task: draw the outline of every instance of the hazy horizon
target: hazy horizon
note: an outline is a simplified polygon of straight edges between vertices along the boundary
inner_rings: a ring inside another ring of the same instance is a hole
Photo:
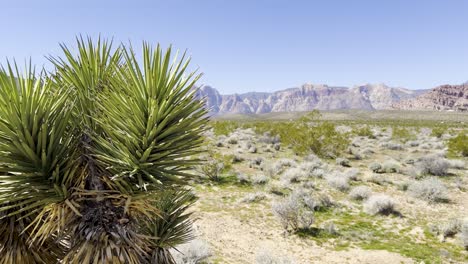
[[[73,46],[77,35],[96,37],[113,38],[115,43],[131,41],[136,48],[143,40],[166,47],[172,43],[175,49],[188,50],[194,67],[198,67],[205,75],[198,84],[210,85],[224,94],[252,92],[271,92],[310,83],[349,87],[367,83],[384,83],[389,86],[413,89],[429,89],[442,84],[459,84],[468,81],[468,37],[466,33],[468,1],[363,1],[238,1],[224,2],[212,0],[198,1],[98,1],[65,2],[55,1],[20,1],[3,3],[4,14],[0,19],[2,23],[0,49],[1,63],[7,58],[14,58],[20,63],[30,57],[37,66],[48,65],[45,56],[60,54],[59,42]]]

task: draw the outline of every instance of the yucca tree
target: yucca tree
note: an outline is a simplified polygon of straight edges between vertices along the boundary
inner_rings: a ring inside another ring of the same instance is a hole
[[[10,64],[0,70],[0,232],[0,263],[173,263],[169,249],[191,239],[189,214],[185,212],[195,198],[184,187],[191,167],[199,162],[195,157],[203,140],[202,136],[207,120],[203,102],[194,97],[194,86],[200,75],[187,70],[190,60],[172,55],[170,47],[167,51],[144,44],[141,57],[137,58],[133,49],[122,45],[113,49],[110,42],[86,40],[77,40],[78,54],[62,44],[63,56],[50,58],[56,68],[52,73],[38,75],[29,67],[24,75]]]

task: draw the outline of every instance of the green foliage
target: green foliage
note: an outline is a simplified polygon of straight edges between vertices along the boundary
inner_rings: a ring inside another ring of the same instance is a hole
[[[416,139],[415,135],[410,132],[407,128],[403,127],[394,126],[392,129],[392,138],[396,140],[398,140],[404,143],[405,142],[411,140]]]
[[[443,134],[447,132],[447,128],[439,126],[432,128],[431,135],[432,136],[439,138],[441,138]]]
[[[375,136],[372,131],[370,127],[366,125],[358,128],[354,128],[351,133],[358,136],[367,137],[373,139],[375,138]]]
[[[170,212],[183,212],[191,203],[176,193],[164,203],[154,202],[154,196],[161,199],[167,195],[157,191],[170,187],[179,186],[192,177],[187,171],[200,162],[195,157],[203,140],[202,136],[207,120],[203,102],[195,99],[193,87],[200,75],[195,72],[186,72],[190,60],[173,56],[170,48],[166,51],[143,44],[141,60],[136,58],[134,49],[121,46],[113,49],[110,42],[78,39],[78,55],[62,45],[63,57],[50,58],[56,68],[51,74],[36,74],[30,65],[22,76],[11,63],[0,70],[0,176],[0,263],[53,263],[57,261],[65,263],[92,263],[145,263],[150,253],[162,246],[162,239],[171,247],[188,239],[189,223],[179,219],[184,215]],[[154,229],[163,220],[168,222],[166,210],[185,226],[182,233],[178,228],[158,228],[159,243],[154,241],[154,233],[142,227],[150,226]],[[168,252],[164,263],[173,263]]]
[[[183,190],[165,189],[155,193],[156,200],[154,206],[159,209],[159,213],[160,217],[155,218],[154,221],[146,223],[141,233],[149,234],[153,237],[150,251],[146,253],[148,263],[175,263],[175,262],[169,250],[174,248],[179,245],[186,243],[193,239],[193,235],[191,231],[192,221],[190,217],[191,213],[186,212],[191,205],[196,201],[195,195],[189,190]]]
[[[279,135],[282,144],[291,146],[294,151],[300,155],[304,155],[312,153],[324,157],[336,157],[346,149],[349,144],[348,136],[337,131],[333,123],[320,120],[321,116],[317,110],[315,110],[294,121],[272,122],[250,122],[242,124],[242,128],[253,128],[257,134],[264,134],[266,131],[273,135]]]
[[[323,157],[336,157],[346,149],[349,144],[349,140],[346,136],[335,129],[335,125],[329,122],[318,122],[316,121],[319,117],[318,113],[313,113],[309,116],[303,117],[293,124],[290,129],[289,140],[295,152],[302,155],[311,153],[311,152]]]
[[[448,141],[448,147],[450,152],[454,154],[459,155],[466,157],[468,156],[468,135],[466,131],[461,131],[456,137],[452,138]]]
[[[210,124],[213,129],[215,135],[219,136],[220,135],[224,135],[226,136],[233,132],[235,129],[239,127],[239,124],[236,123],[232,121],[215,121]]]

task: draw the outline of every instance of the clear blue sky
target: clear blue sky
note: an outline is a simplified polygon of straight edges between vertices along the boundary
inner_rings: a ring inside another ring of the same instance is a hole
[[[210,84],[224,93],[252,91],[271,91],[296,86],[306,82],[348,86],[357,84],[383,82],[390,85],[416,89],[429,88],[446,83],[457,84],[468,80],[468,1],[460,0],[378,0],[267,1],[241,0],[224,1],[220,0],[114,1],[101,0],[69,1],[39,1],[1,0],[0,31],[0,60],[13,57],[20,62],[31,56],[36,65],[48,65],[44,55],[59,55],[59,42],[73,45],[76,34],[111,37],[117,42],[130,40],[135,45],[144,40],[166,46],[172,43],[176,49],[188,50],[193,62],[205,74],[200,84]]]

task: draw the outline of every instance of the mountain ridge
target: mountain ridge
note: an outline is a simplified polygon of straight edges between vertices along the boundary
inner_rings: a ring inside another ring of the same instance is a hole
[[[230,94],[224,95],[220,94],[218,90],[208,85],[203,86],[198,88],[196,94],[197,98],[204,98],[207,107],[212,115],[233,114],[257,114],[275,112],[310,111],[315,109],[322,110],[351,109],[379,110],[384,109],[392,109],[392,106],[401,101],[414,98],[429,90],[413,90],[397,87],[390,87],[382,83],[376,84],[371,84],[357,85],[350,88],[341,86],[329,86],[325,84],[315,84],[307,83],[297,87],[289,88],[272,92],[250,92],[238,94]]]

